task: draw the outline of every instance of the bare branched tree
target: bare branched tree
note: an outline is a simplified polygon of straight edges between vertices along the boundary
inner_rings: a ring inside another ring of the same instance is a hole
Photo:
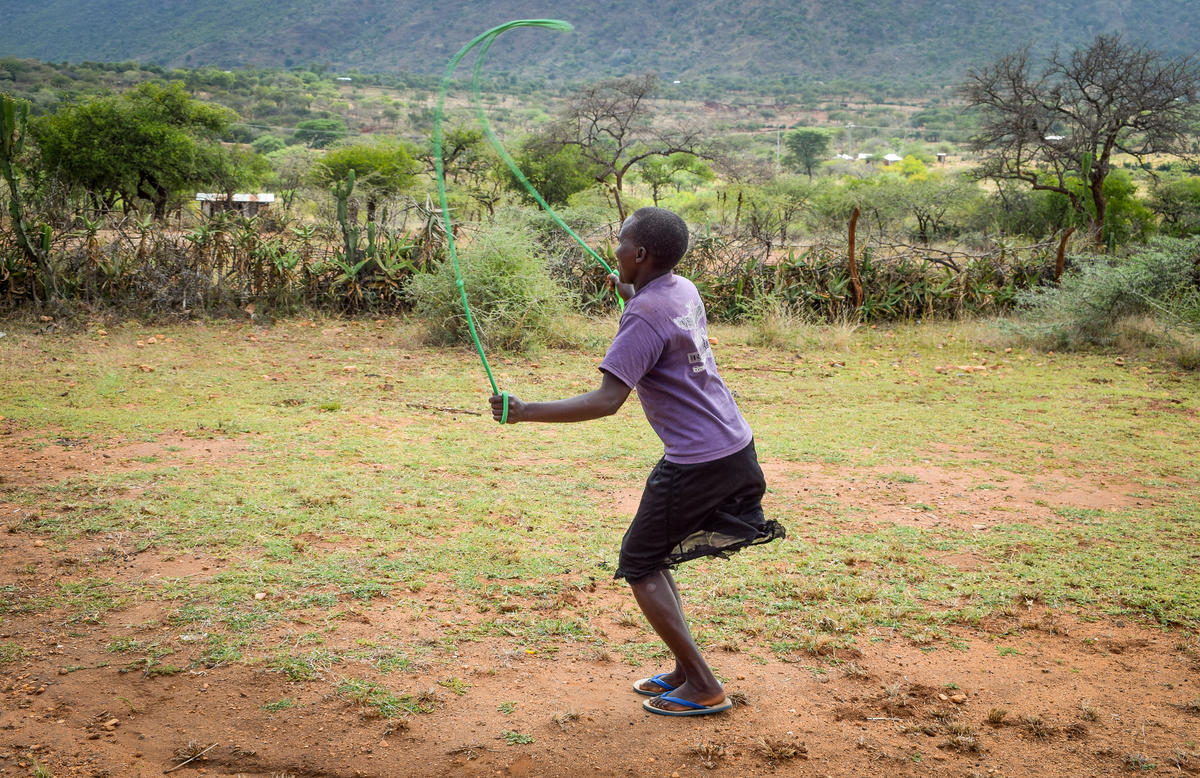
[[[657,87],[658,79],[652,74],[604,80],[585,88],[571,99],[563,113],[550,131],[548,142],[552,148],[577,147],[582,157],[594,166],[594,177],[609,193],[622,219],[626,216],[621,196],[626,177],[638,163],[651,157],[668,157],[679,152],[701,156],[701,133],[697,130],[656,127],[652,122],[650,98]]]
[[[1056,192],[1066,197],[1074,210],[1086,219],[1093,242],[1101,243],[1107,204],[1103,188],[1117,152],[1130,154],[1141,163],[1151,154],[1187,155],[1188,133],[1196,120],[1200,70],[1193,57],[1166,58],[1159,52],[1123,42],[1119,35],[1101,35],[1089,46],[1065,56],[1055,51],[1040,74],[1035,74],[1027,49],[1005,56],[992,65],[969,73],[961,92],[971,107],[981,110],[982,124],[971,145],[984,156],[978,175],[998,181],[1021,180],[1036,190]]]

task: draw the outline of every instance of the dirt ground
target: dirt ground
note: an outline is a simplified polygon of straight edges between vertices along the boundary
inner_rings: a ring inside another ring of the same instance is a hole
[[[953,635],[962,650],[929,650],[902,636],[877,633],[841,655],[844,665],[777,661],[727,647],[710,656],[737,704],[728,714],[675,720],[643,713],[630,684],[656,668],[635,668],[590,645],[564,643],[555,656],[509,652],[490,641],[462,643],[454,664],[411,668],[404,683],[412,689],[436,689],[439,702],[432,713],[397,719],[375,718],[334,691],[334,678],[296,684],[260,666],[233,664],[157,677],[122,671],[105,646],[142,625],[148,638],[187,642],[179,626],[169,626],[161,603],[143,601],[91,625],[17,612],[0,623],[0,642],[24,646],[30,655],[0,666],[0,775],[107,776],[209,775],[274,776],[732,776],[1102,776],[1141,773],[1200,775],[1200,646],[1193,635],[1102,617],[1074,617],[1031,602]],[[1129,485],[1057,477],[1057,494],[1013,477],[995,497],[1007,511],[970,510],[979,497],[966,491],[970,473],[926,468],[913,483],[875,478],[848,479],[829,468],[764,462],[780,500],[816,489],[863,507],[864,522],[929,526],[938,521],[982,533],[1012,510],[1033,522],[1049,518],[1052,504],[1102,509],[1135,505],[1145,494]],[[117,538],[88,538],[65,547],[21,527],[21,508],[0,501],[0,584],[36,591],[77,575],[86,559],[93,574],[119,580],[217,575],[227,563],[202,555],[170,556],[155,549],[108,554]],[[64,440],[37,451],[0,439],[0,472],[6,485],[28,486],[70,476],[76,470],[137,469],[142,451],[135,445],[101,450],[86,442]],[[383,632],[430,630],[398,599],[411,596],[436,606],[443,594],[432,585],[415,594],[396,593],[364,603],[340,603],[339,646]],[[154,443],[163,463],[183,466],[236,454],[238,442],[179,438]],[[600,581],[592,591],[579,592],[580,604],[595,614],[630,610],[626,589]],[[610,646],[647,638],[640,625],[616,619],[602,626]],[[460,697],[437,684],[450,673],[470,684]],[[969,571],[983,561],[964,553],[945,562]],[[529,735],[531,743],[508,743],[503,731]],[[296,704],[283,711],[265,707],[287,697]]]

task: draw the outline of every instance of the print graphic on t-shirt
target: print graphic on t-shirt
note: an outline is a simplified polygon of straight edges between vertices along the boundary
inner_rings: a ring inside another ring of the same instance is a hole
[[[701,326],[702,309],[697,303],[690,303],[686,313],[682,316],[674,318],[673,322],[682,329],[688,332],[697,350],[688,355],[692,368],[693,373],[703,372],[707,370],[707,365],[712,353],[705,328]]]

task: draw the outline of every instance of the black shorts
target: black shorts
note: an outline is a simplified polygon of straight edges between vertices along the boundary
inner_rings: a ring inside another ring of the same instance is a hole
[[[701,556],[725,557],[745,547],[785,537],[785,530],[778,522],[765,520],[760,500],[765,491],[765,480],[752,441],[744,449],[720,459],[698,464],[676,464],[661,458],[648,477],[637,513],[623,539],[615,577],[635,581],[655,572]]]

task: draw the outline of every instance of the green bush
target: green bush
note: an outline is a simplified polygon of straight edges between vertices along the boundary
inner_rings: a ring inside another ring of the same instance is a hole
[[[1020,335],[1047,347],[1064,349],[1088,345],[1105,345],[1114,341],[1119,321],[1132,316],[1151,315],[1166,327],[1200,330],[1200,308],[1196,286],[1197,261],[1200,257],[1200,239],[1184,240],[1161,238],[1122,257],[1088,256],[1072,258],[1077,269],[1065,275],[1058,286],[1032,289],[1017,295],[1023,315],[1012,325]]]
[[[459,245],[459,260],[466,293],[481,341],[488,349],[524,351],[534,347],[560,343],[563,319],[576,303],[569,292],[550,277],[531,231],[521,222],[508,218],[485,225],[479,234]],[[427,322],[433,340],[440,342],[471,342],[451,262],[447,259],[439,263],[431,273],[415,275],[406,288],[415,315]]]

